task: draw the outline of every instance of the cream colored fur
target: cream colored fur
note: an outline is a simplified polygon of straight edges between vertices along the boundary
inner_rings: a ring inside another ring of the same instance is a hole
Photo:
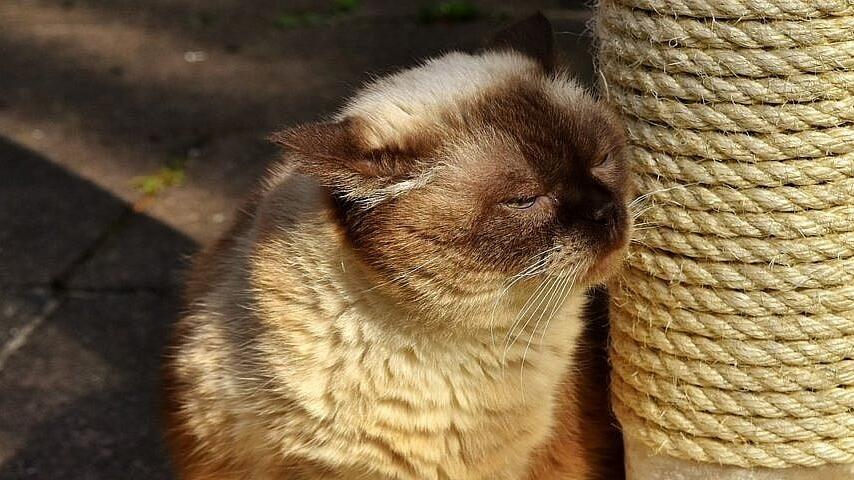
[[[508,50],[473,55],[457,52],[452,52],[444,56],[427,60],[419,67],[406,70],[381,78],[370,84],[350,100],[337,118],[356,117],[366,120],[373,135],[368,144],[374,147],[394,145],[396,141],[419,129],[430,128],[435,120],[443,114],[453,114],[453,107],[463,101],[477,97],[481,93],[518,79],[537,85],[559,104],[571,104],[578,101],[589,101],[583,90],[565,74],[559,74],[548,78],[543,76],[540,68],[535,61],[521,54]]]
[[[185,336],[175,362],[177,375],[190,385],[178,398],[189,433],[203,441],[198,451],[213,464],[229,464],[233,478],[260,479],[272,478],[319,479],[472,479],[517,480],[525,478],[530,452],[545,441],[551,432],[557,387],[571,367],[570,358],[581,329],[583,290],[579,285],[552,310],[540,312],[518,332],[510,329],[535,285],[523,282],[508,291],[497,278],[472,287],[477,292],[443,299],[455,308],[414,309],[391,297],[384,283],[362,267],[333,221],[324,193],[312,180],[284,169],[272,178],[251,226],[227,254],[226,275],[208,280],[212,286],[180,325]],[[377,144],[388,142],[429,119],[437,108],[514,76],[533,75],[534,64],[520,55],[499,53],[476,57],[455,53],[373,84],[346,107],[343,114],[368,119]],[[559,79],[553,87],[558,92],[575,87]],[[551,320],[547,334],[543,334],[546,320]]]
[[[338,121],[351,116],[364,120],[367,126],[366,139],[370,146],[376,148],[398,144],[400,140],[427,130],[443,128],[437,119],[457,114],[455,107],[464,101],[474,99],[485,92],[518,79],[536,85],[557,105],[570,105],[590,102],[590,96],[573,80],[563,73],[547,77],[542,75],[541,69],[535,61],[521,54],[508,50],[473,55],[457,52],[427,60],[420,66],[377,79],[354,96],[337,115]],[[368,195],[358,191],[353,192],[353,199],[369,207],[398,196],[426,184],[434,172],[435,167],[422,176],[373,190]]]
[[[324,208],[320,193],[306,177],[294,176],[266,196],[259,219],[241,241],[231,269],[244,273],[219,283],[202,301],[199,312],[183,320],[191,333],[177,361],[180,377],[193,379],[193,390],[182,399],[191,430],[203,438],[245,450],[229,460],[249,478],[261,478],[264,471],[276,472],[311,461],[334,468],[334,472],[304,471],[295,478],[458,479],[523,479],[529,453],[549,435],[556,387],[565,374],[580,328],[581,292],[575,291],[555,314],[547,335],[529,325],[508,350],[504,346],[509,327],[519,311],[522,292],[512,292],[493,310],[492,303],[459,297],[459,317],[411,312],[386,300],[342,243]],[[212,444],[201,448],[217,452],[221,447]],[[496,284],[493,299],[501,290]]]

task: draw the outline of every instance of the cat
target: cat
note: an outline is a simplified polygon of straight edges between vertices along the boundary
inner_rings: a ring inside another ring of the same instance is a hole
[[[334,119],[290,128],[271,137],[285,151],[227,235],[198,257],[188,285],[188,313],[178,321],[166,364],[167,427],[176,470],[183,479],[414,479],[495,480],[612,478],[623,464],[620,456],[608,457],[607,376],[585,377],[583,318],[587,289],[603,282],[620,265],[630,234],[629,173],[622,156],[624,134],[612,113],[555,67],[552,26],[539,14],[500,32],[490,47],[474,54],[452,52],[371,82],[352,97]]]

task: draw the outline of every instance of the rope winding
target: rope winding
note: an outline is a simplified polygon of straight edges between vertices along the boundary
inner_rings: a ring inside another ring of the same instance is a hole
[[[628,150],[640,193],[638,228],[626,269],[613,285],[612,346],[614,408],[627,435],[641,440],[655,451],[682,458],[747,467],[777,468],[854,462],[854,0],[600,0],[597,22],[600,68],[605,96],[623,115],[630,143]]]

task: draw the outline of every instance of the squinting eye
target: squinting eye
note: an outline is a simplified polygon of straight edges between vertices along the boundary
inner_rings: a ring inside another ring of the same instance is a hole
[[[536,202],[539,197],[529,197],[525,198],[520,198],[507,201],[502,203],[509,208],[518,209],[526,209],[532,207]]]
[[[612,157],[613,156],[610,154],[603,156],[593,161],[591,167],[595,168],[597,167],[601,167],[610,162],[612,158]]]

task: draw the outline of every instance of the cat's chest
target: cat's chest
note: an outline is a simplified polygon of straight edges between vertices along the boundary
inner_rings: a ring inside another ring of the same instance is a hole
[[[360,466],[369,458],[371,466],[391,478],[410,479],[517,479],[524,473],[530,451],[543,441],[551,430],[555,387],[567,370],[571,348],[522,344],[502,345],[497,338],[495,345],[490,342],[473,342],[454,345],[401,345],[394,347],[366,342],[355,344],[340,341],[328,351],[337,359],[328,363],[335,368],[314,371],[315,384],[325,386],[301,392],[305,407],[319,420],[313,428],[326,440],[322,446],[344,466]]]

